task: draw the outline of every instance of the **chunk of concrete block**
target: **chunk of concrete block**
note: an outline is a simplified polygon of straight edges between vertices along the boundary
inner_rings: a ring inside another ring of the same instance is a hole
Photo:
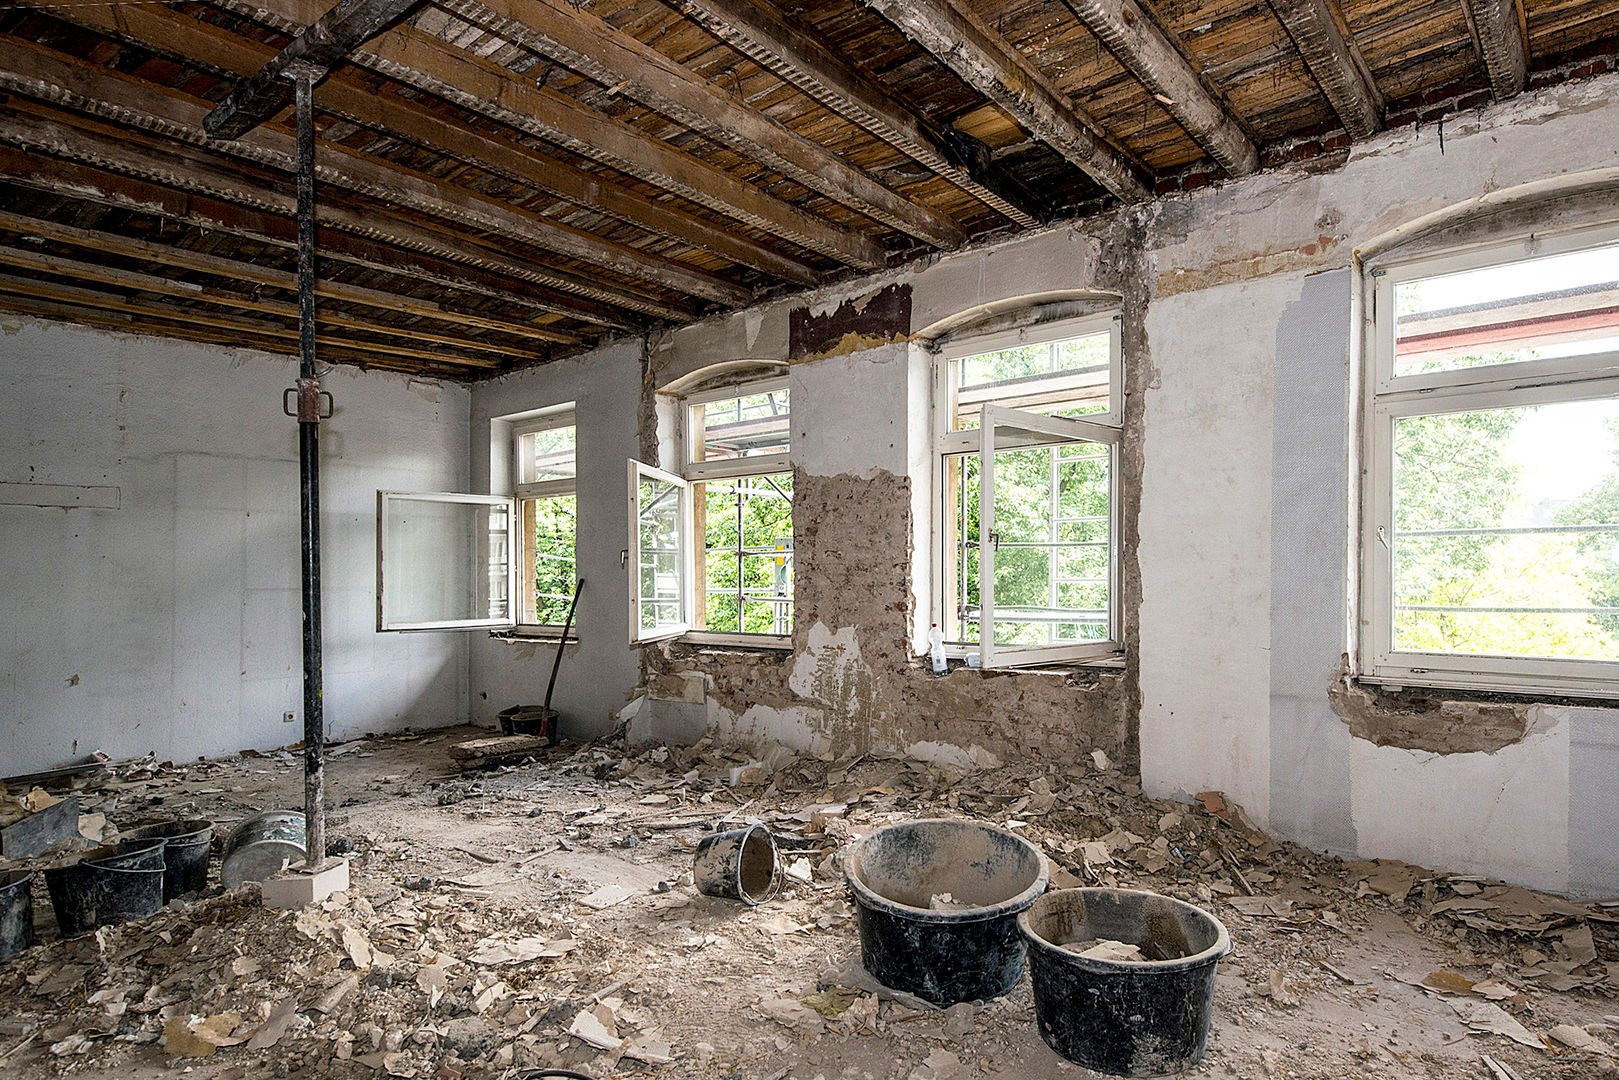
[[[329,858],[313,871],[301,868],[287,870],[264,880],[261,884],[263,906],[285,910],[300,909],[322,901],[335,892],[346,890],[349,886],[349,864],[347,859]]]
[[[79,827],[79,810],[76,796],[69,797],[33,813],[0,830],[0,855],[8,859],[22,859],[34,856],[61,842],[77,836]]]

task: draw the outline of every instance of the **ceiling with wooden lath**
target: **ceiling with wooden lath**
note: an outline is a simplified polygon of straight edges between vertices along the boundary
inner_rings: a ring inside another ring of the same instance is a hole
[[[319,215],[318,347],[323,361],[473,380],[580,352],[604,337],[666,326],[996,236],[1344,149],[1380,130],[1619,66],[1619,5],[1606,0],[728,0],[437,0],[353,50],[315,89]],[[296,240],[291,109],[233,141],[210,138],[202,117],[330,6],[333,0],[100,3],[0,4],[0,310],[114,329],[292,353],[297,349]]]

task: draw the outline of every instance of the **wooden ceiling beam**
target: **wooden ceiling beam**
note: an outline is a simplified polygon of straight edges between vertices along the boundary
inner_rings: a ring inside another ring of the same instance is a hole
[[[637,281],[733,306],[743,306],[753,298],[750,290],[725,279],[670,260],[649,255],[518,208],[326,142],[316,172],[322,184],[378,199],[383,203],[585,261]],[[256,129],[240,140],[214,143],[202,132],[200,122],[205,109],[193,99],[109,70],[94,70],[50,50],[0,38],[0,88],[106,119],[115,123],[254,162],[280,172],[293,172],[295,157],[292,135],[268,128]],[[631,303],[625,290],[575,277],[557,277],[562,287],[611,303]]]
[[[1382,129],[1384,101],[1375,81],[1330,0],[1270,0],[1271,7],[1285,27],[1309,70],[1351,137],[1364,139]]]
[[[204,126],[209,134],[220,139],[237,139],[286,108],[293,99],[291,75],[296,70],[313,71],[317,80],[343,61],[349,52],[420,5],[421,0],[339,0],[338,4],[317,19],[234,90],[205,117]]]
[[[1260,154],[1243,126],[1222,101],[1211,92],[1176,43],[1172,41],[1144,0],[1065,0],[1069,8],[1090,28],[1127,70],[1142,82],[1185,130],[1233,178],[1250,175],[1259,169]]]
[[[912,201],[820,145],[793,132],[757,110],[738,103],[731,95],[663,54],[587,12],[546,0],[437,0],[435,5],[482,29],[560,63],[724,145],[732,147],[830,199],[939,249],[951,249],[965,242],[965,232],[947,215]]]
[[[495,256],[483,257],[478,249],[451,243],[426,229],[395,222],[379,234],[374,216],[349,222],[345,211],[321,210],[325,223],[317,235],[322,258],[431,284],[551,316],[561,316],[612,329],[640,332],[644,328],[613,307],[555,293],[525,264]],[[186,226],[292,250],[296,245],[294,224],[286,216],[125,174],[29,153],[0,145],[0,179],[67,199],[85,200],[115,209],[159,217]],[[337,231],[336,226],[369,222],[364,234]],[[471,266],[454,260],[475,260]]]
[[[299,330],[258,320],[237,319],[167,305],[141,302],[124,296],[76,286],[0,274],[0,293],[82,306],[134,316],[144,316],[229,330],[276,340],[290,339],[294,344],[291,351],[295,351]],[[502,366],[499,361],[447,353],[442,350],[427,351],[369,341],[359,341],[338,335],[317,334],[317,344],[346,349],[350,351],[479,368],[497,368]]]
[[[1015,121],[1122,201],[1132,203],[1146,199],[1151,192],[1144,178],[1149,172],[1111,143],[1096,124],[1025,55],[960,0],[860,0],[1010,115]]]
[[[354,63],[675,194],[704,207],[862,271],[887,266],[887,251],[872,238],[803,210],[626,123],[606,115],[566,95],[534,85],[534,80],[405,25],[384,33],[351,55]],[[216,0],[220,7],[294,33],[311,14],[315,0]],[[76,16],[79,9],[64,9],[64,16]]]
[[[513,141],[490,136],[423,111],[393,94],[380,93],[356,79],[337,73],[321,83],[317,108],[448,155],[624,222],[799,285],[818,284],[821,275],[809,265],[755,241],[556,160]],[[94,7],[66,9],[66,20],[187,63],[202,63],[239,75],[258,69],[275,54],[271,48],[165,7],[134,7],[128,10]]]
[[[898,149],[1017,224],[1027,228],[1038,224],[1045,208],[1032,206],[1023,194],[1003,194],[1007,179],[994,169],[980,171],[972,162],[962,163],[948,140],[933,132],[923,120],[891,97],[877,82],[810,35],[787,22],[778,11],[751,0],[673,0],[679,10],[721,40],[795,86],[821,104]]]
[[[0,263],[32,271],[167,296],[242,311],[248,311],[296,321],[299,312],[296,303],[261,300],[209,286],[75,260],[0,244]],[[551,354],[413,327],[402,327],[356,318],[327,310],[319,314],[318,323],[359,332],[448,346],[455,351],[491,352],[511,360],[533,363],[548,360]]]
[[[1528,55],[1523,22],[1516,0],[1463,0],[1463,7],[1496,101],[1504,101],[1522,92],[1528,81]]]
[[[297,274],[97,230],[83,229],[48,220],[0,211],[0,231],[39,238],[85,250],[131,258],[296,293]],[[402,295],[328,280],[318,280],[315,290],[318,297],[453,325],[474,327],[520,338],[565,345],[581,344],[579,336],[520,322],[491,318]],[[446,338],[452,344],[461,339]]]

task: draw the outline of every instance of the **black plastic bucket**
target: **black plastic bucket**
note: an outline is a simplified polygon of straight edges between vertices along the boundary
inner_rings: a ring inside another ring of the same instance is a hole
[[[179,897],[200,892],[206,888],[209,851],[213,836],[213,822],[203,819],[193,819],[157,823],[135,828],[128,835],[133,840],[162,840],[164,844],[165,877],[164,882],[164,903]]]
[[[1009,991],[1021,977],[1026,953],[1015,919],[1045,891],[1049,875],[1048,861],[1034,845],[1010,832],[974,822],[944,819],[924,819],[883,826],[855,844],[845,855],[845,874],[856,899],[863,966],[884,985],[915,994],[942,1007],[969,1000],[994,998]]]
[[[1037,1024],[1042,1039],[1062,1057],[1095,1071],[1120,1076],[1158,1076],[1188,1070],[1203,1058],[1210,1023],[1217,961],[1231,951],[1230,935],[1218,919],[1190,904],[1148,891],[1090,888],[1049,892],[1017,919],[1027,942]],[[1062,946],[1102,939],[1139,946],[1142,962],[1086,957]]]
[[[225,889],[233,889],[249,882],[261,881],[280,872],[284,865],[293,866],[302,864],[305,859],[306,825],[304,815],[297,811],[268,811],[246,819],[241,822],[225,844],[221,864],[221,880]]]
[[[699,841],[694,858],[694,884],[704,894],[739,900],[752,906],[770,899],[776,893],[780,883],[776,848],[771,832],[761,824],[746,828],[710,834]]]
[[[5,961],[31,947],[34,942],[33,925],[33,911],[31,889],[34,876],[33,871],[2,871],[0,875],[0,962]]]
[[[61,934],[70,937],[101,926],[149,916],[163,907],[164,853],[162,840],[131,840],[89,851],[76,862],[45,868],[46,883]]]

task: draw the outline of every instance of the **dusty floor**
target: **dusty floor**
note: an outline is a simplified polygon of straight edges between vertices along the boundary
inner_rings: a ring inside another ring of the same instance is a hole
[[[76,939],[59,940],[42,883],[35,883],[38,946],[0,967],[0,1073],[9,1076],[158,1077],[510,1077],[538,1067],[566,1067],[596,1078],[640,1076],[780,1080],[945,1080],[970,1077],[1075,1078],[1092,1075],[1051,1053],[1036,1033],[1028,976],[1004,999],[940,1013],[858,990],[858,936],[835,854],[845,839],[891,819],[960,815],[1013,826],[1052,856],[1060,885],[1095,881],[1154,889],[1204,905],[1230,927],[1236,951],[1219,966],[1208,1056],[1190,1075],[1261,1077],[1581,1078],[1619,1075],[1611,1049],[1619,1038],[1619,907],[1576,904],[1398,864],[1347,864],[1268,841],[1215,796],[1191,807],[1143,799],[1135,782],[1087,755],[1065,769],[1008,768],[966,776],[896,759],[789,760],[730,779],[747,759],[703,749],[627,753],[620,744],[554,748],[533,764],[463,778],[446,753],[449,743],[483,733],[463,730],[358,741],[336,749],[328,764],[329,835],[352,859],[353,888],[314,912],[276,914],[261,907],[252,886]],[[152,815],[211,817],[225,828],[257,810],[301,805],[301,759],[275,754],[165,767],[127,763],[81,786],[81,808],[121,826]],[[693,848],[706,827],[755,819],[770,825],[795,872],[778,898],[756,908],[700,895],[689,883]]]

